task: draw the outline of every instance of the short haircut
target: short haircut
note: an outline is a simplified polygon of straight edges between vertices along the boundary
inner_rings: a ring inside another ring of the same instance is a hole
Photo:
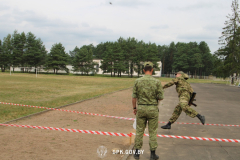
[[[152,66],[148,65],[147,64],[144,68],[145,71],[151,71],[152,70]]]

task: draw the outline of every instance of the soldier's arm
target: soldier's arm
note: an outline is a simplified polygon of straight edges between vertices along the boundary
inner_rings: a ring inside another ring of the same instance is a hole
[[[177,84],[178,80],[176,77],[175,79],[173,79],[169,82],[163,86],[163,89],[167,88],[175,84]]]
[[[137,81],[135,81],[133,88],[132,98],[137,98]]]
[[[157,83],[157,99],[160,100],[164,99],[164,93],[163,88],[160,81]]]

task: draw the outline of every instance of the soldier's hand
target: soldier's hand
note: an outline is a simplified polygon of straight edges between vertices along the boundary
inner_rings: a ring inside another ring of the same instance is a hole
[[[133,109],[133,112],[135,116],[137,112],[137,109]]]

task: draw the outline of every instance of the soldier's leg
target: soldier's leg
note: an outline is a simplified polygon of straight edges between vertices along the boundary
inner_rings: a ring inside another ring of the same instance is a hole
[[[149,143],[150,149],[151,151],[155,151],[158,146],[157,141],[157,133],[158,125],[159,111],[157,106],[153,106],[152,108],[152,105],[150,110],[148,110],[148,116],[147,114],[148,122],[149,138]]]
[[[197,116],[198,113],[187,104],[189,103],[180,103],[180,105],[183,111],[189,116],[193,118]]]
[[[179,104],[183,111],[189,116],[193,118],[197,116],[198,113],[188,105],[188,104],[190,98],[190,94],[187,93],[183,93],[179,98],[179,102],[180,100]]]
[[[180,107],[181,106],[183,111],[189,116],[193,118],[195,117],[199,117],[198,118],[204,126],[205,122],[205,116],[203,116],[199,114],[193,109],[187,104],[189,103],[180,103]]]
[[[171,129],[171,124],[172,124],[177,120],[180,115],[182,111],[182,109],[180,105],[177,105],[174,110],[172,116],[169,120],[169,122],[165,125],[160,127],[163,129]]]
[[[147,119],[145,116],[144,110],[140,110],[140,108],[137,112],[136,116],[137,120],[136,121],[137,125],[136,129],[135,144],[135,149],[141,149],[141,148],[143,144],[143,137],[144,131],[146,127]]]
[[[182,109],[180,105],[178,104],[175,108],[172,114],[172,116],[169,120],[169,121],[172,125],[179,117],[182,111]]]

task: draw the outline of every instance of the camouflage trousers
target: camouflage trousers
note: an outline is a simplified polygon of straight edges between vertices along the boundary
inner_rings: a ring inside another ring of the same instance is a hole
[[[182,111],[183,111],[189,116],[193,118],[196,117],[196,116],[198,113],[188,105],[188,103],[190,99],[190,94],[188,92],[184,92],[180,95],[179,99],[179,103],[175,108],[173,112],[172,116],[169,120],[170,123],[171,121],[172,125],[179,117]]]
[[[143,105],[139,105],[137,109],[136,119],[137,125],[136,130],[135,145],[135,149],[141,149],[143,144],[143,136],[146,126],[148,120],[149,141],[150,150],[153,151],[158,147],[157,141],[157,137],[158,121],[159,113],[158,106],[151,106]]]

